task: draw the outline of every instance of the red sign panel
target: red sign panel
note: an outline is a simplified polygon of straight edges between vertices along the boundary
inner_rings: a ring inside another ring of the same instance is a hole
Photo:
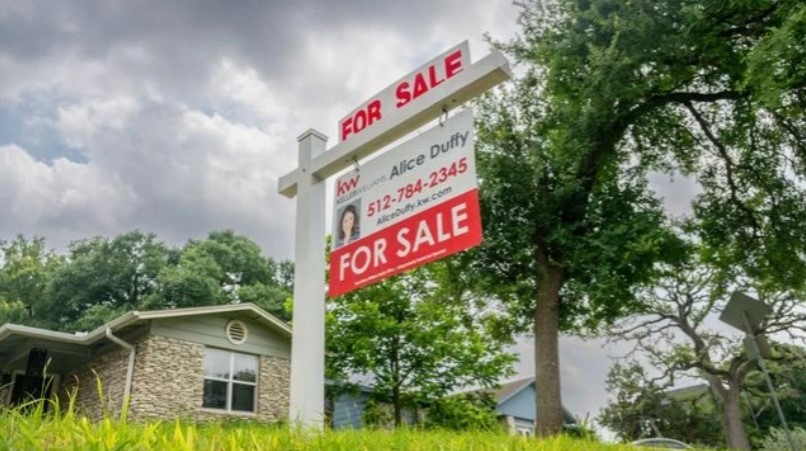
[[[329,295],[333,297],[365,286],[412,268],[437,260],[478,245],[482,239],[482,230],[479,211],[478,189],[469,191],[419,213],[362,239],[348,244],[331,253]]]

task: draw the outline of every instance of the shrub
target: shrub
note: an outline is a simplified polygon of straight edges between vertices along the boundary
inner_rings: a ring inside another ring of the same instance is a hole
[[[426,427],[456,430],[481,430],[488,431],[499,430],[503,428],[494,410],[495,402],[491,394],[474,392],[445,397],[438,400],[429,408],[426,423]]]
[[[781,429],[774,428],[770,430],[770,434],[763,440],[761,449],[765,451],[776,451],[789,449],[785,431]],[[806,429],[800,428],[798,427],[791,431],[792,439],[796,450],[806,450]]]

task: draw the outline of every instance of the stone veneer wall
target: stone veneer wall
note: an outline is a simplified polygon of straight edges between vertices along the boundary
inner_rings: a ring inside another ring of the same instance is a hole
[[[279,421],[287,419],[289,410],[290,380],[290,360],[267,356],[260,356],[259,360],[258,401],[258,413],[270,421]]]
[[[228,418],[255,419],[268,422],[281,420],[287,417],[290,379],[290,364],[289,360],[259,355],[257,412],[253,414],[219,412],[215,410],[202,408],[204,357],[204,345],[158,336],[151,336],[138,344],[133,381],[130,417],[138,419],[165,419],[177,417],[200,421]]]
[[[98,420],[106,414],[115,417],[119,415],[123,401],[129,351],[121,349],[104,354],[90,364],[66,375],[60,384],[58,397],[62,408],[66,408],[70,396],[74,398],[74,407],[77,414],[86,416],[94,420]]]
[[[204,346],[169,338],[150,336],[138,344],[135,362],[130,410],[131,417],[141,419],[191,417],[201,402],[202,390],[201,377],[203,373],[204,355]]]

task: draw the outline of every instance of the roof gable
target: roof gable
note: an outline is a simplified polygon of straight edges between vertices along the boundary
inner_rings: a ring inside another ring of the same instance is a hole
[[[502,385],[500,389],[496,390],[493,394],[496,400],[497,405],[501,405],[511,398],[515,396],[530,385],[534,381],[534,377],[528,377],[509,382]]]
[[[291,329],[289,325],[252,303],[236,304],[147,311],[132,311],[102,325],[87,334],[74,334],[6,323],[0,326],[0,343],[7,337],[14,335],[28,336],[47,339],[65,343],[90,344],[104,337],[107,329],[118,331],[136,323],[156,319],[173,318],[236,312],[249,312],[255,314],[254,319],[287,337],[291,336]]]
[[[115,331],[137,322],[150,320],[187,317],[206,315],[215,315],[223,313],[246,312],[254,315],[253,319],[286,337],[291,337],[291,329],[288,324],[252,303],[242,303],[236,304],[183,308],[163,310],[139,311],[133,311],[103,325],[89,333],[88,335],[103,334],[106,328],[110,328]]]
[[[507,415],[526,420],[534,420],[536,404],[535,403],[536,390],[534,377],[528,377],[526,378],[518,379],[502,385],[500,389],[493,393],[497,402],[496,409],[500,414]],[[575,417],[563,406],[563,419],[566,424],[571,424],[576,423]]]

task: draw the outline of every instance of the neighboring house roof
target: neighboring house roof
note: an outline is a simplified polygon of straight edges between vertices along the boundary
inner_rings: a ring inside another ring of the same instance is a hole
[[[523,379],[514,380],[502,385],[499,389],[493,392],[495,398],[498,405],[501,405],[535,381],[533,377],[521,378]]]
[[[2,362],[11,363],[26,355],[32,347],[46,347],[52,352],[74,356],[78,358],[89,356],[89,350],[108,341],[107,330],[115,333],[144,324],[151,320],[228,313],[234,313],[262,324],[287,338],[291,338],[291,329],[289,325],[252,303],[237,304],[145,311],[131,311],[85,334],[74,334],[6,323],[0,327],[0,369],[4,368]]]
[[[496,410],[502,414],[509,415],[526,420],[534,420],[535,416],[534,389],[536,389],[534,376],[511,381],[504,384],[498,389],[492,392],[496,402]],[[568,424],[576,423],[576,418],[563,406],[564,421]],[[528,390],[531,393],[523,393]]]
[[[695,398],[707,393],[709,389],[708,384],[698,384],[690,386],[667,390],[663,392],[664,396],[667,398],[675,400],[679,400]]]
[[[370,385],[359,383],[347,381],[342,381],[330,379],[325,379],[325,387],[331,387],[335,389],[344,389],[349,392],[352,391],[360,392],[369,394],[374,391],[374,387]]]
[[[710,393],[710,387],[706,384],[699,384],[690,386],[667,390],[662,393],[661,405],[667,405],[673,402],[681,402],[690,403],[692,402],[697,404],[710,402],[713,399],[708,396]]]

